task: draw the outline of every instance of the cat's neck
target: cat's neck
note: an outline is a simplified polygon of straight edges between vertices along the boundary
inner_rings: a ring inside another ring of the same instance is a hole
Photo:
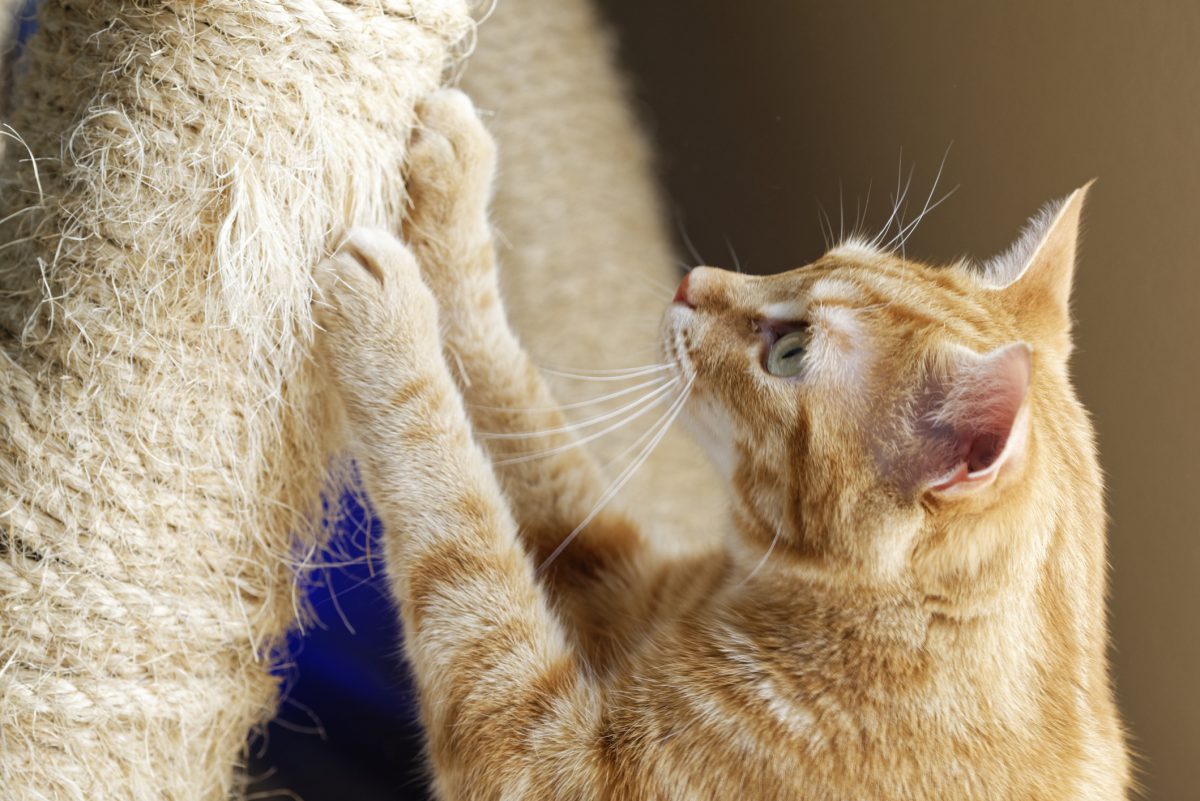
[[[831,705],[860,717],[863,726],[919,726],[922,718],[935,710],[937,719],[951,726],[965,725],[978,732],[1031,729],[1061,700],[1050,696],[1040,684],[1045,674],[1038,656],[1044,633],[1027,629],[1035,617],[1031,599],[1020,600],[1006,613],[955,620],[929,610],[915,593],[898,590],[889,596],[853,597],[856,593],[833,592],[816,581],[804,581],[804,570],[791,570],[780,561],[731,594],[725,631],[738,631],[747,663],[756,662],[775,679],[781,693],[803,705]]]
[[[765,555],[762,531],[751,534],[756,547],[733,541],[723,603],[751,638],[758,632],[776,642],[793,643],[792,652],[805,665],[819,664],[832,657],[845,668],[844,679],[859,682],[858,669],[872,672],[872,681],[887,667],[909,674],[918,664],[930,675],[961,676],[968,688],[981,673],[1000,678],[1012,693],[1037,680],[1039,662],[1048,650],[1072,663],[1066,672],[1079,675],[1094,655],[1079,634],[1103,629],[1102,609],[1089,602],[1099,578],[1071,573],[1078,540],[1098,538],[1102,533],[1059,530],[1065,525],[1084,526],[1087,522],[1060,515],[1028,521],[1025,525],[1041,525],[1047,546],[1036,559],[1015,569],[1001,590],[983,594],[956,608],[906,578],[884,585],[847,581],[809,558],[798,557],[777,541]],[[1103,571],[1098,563],[1085,572]],[[863,658],[859,663],[852,656],[857,650]]]

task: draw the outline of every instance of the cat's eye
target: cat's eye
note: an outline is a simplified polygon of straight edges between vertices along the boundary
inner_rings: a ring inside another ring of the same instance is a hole
[[[803,360],[810,338],[808,327],[793,331],[782,336],[771,345],[767,355],[766,368],[771,375],[782,377],[791,377],[796,375],[801,371]]]

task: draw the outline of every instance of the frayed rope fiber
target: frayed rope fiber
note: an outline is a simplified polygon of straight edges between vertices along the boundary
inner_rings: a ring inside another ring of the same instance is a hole
[[[238,793],[236,770],[250,729],[272,715],[278,694],[271,663],[297,614],[294,587],[300,566],[321,540],[320,499],[333,442],[320,377],[312,363],[311,272],[337,229],[352,224],[395,225],[403,211],[402,164],[415,101],[437,85],[473,31],[463,0],[133,2],[129,0],[54,0],[42,4],[38,30],[18,65],[4,158],[0,242],[0,799],[220,799]]]

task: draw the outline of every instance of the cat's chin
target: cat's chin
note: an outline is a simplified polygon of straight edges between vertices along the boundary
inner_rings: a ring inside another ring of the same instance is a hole
[[[701,448],[725,483],[726,488],[730,485],[736,463],[736,449],[728,425],[723,425],[714,412],[711,400],[693,394],[685,405],[680,416],[685,429],[693,439]]]

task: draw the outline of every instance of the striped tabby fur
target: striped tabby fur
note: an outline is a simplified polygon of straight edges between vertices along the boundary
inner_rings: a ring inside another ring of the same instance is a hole
[[[988,266],[929,267],[861,242],[847,243],[808,266],[776,276],[752,277],[703,268],[693,272],[663,319],[664,368],[646,368],[669,409],[679,409],[729,479],[732,518],[724,551],[682,560],[659,556],[633,521],[607,507],[561,552],[558,548],[610,486],[582,449],[504,319],[486,210],[494,148],[465,96],[451,90],[430,98],[412,154],[413,213],[401,242],[385,232],[355,230],[321,273],[324,356],[339,390],[369,497],[386,525],[386,558],[419,690],[436,792],[443,799],[1122,799],[1131,780],[1106,666],[1104,512],[1091,426],[1068,381],[1068,298],[1083,189],[1048,211],[1010,253]],[[774,340],[795,329],[809,332],[802,371],[789,379],[767,373],[763,355]]]

